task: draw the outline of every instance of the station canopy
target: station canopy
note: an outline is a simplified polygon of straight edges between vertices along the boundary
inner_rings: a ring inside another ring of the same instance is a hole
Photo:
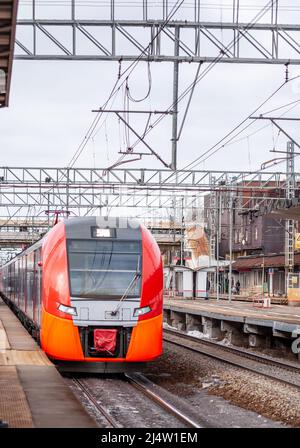
[[[4,107],[8,106],[13,60],[14,44],[15,40],[16,22],[18,0],[0,0],[0,107]]]

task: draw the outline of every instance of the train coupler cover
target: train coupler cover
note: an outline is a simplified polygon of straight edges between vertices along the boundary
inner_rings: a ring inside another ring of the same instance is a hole
[[[105,352],[112,353],[115,351],[117,338],[117,330],[113,329],[95,329],[94,332],[94,346],[98,353],[99,352]]]

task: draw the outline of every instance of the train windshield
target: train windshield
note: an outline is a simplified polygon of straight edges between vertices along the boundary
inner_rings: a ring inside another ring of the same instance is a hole
[[[68,252],[70,283],[70,290],[72,297],[89,298],[105,298],[109,297],[120,298],[125,294],[127,298],[140,296],[141,280],[140,272],[141,266],[141,252],[140,243],[136,241],[70,240],[67,242]]]

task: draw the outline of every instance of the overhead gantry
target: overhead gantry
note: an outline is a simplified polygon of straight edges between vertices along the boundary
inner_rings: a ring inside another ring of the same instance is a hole
[[[1,0],[0,3],[0,107],[7,107],[9,103],[9,96],[12,70],[14,49],[16,26],[17,11],[18,5],[18,0]]]

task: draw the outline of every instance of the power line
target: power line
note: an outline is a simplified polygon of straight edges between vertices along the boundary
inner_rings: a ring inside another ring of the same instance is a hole
[[[225,146],[227,143],[221,146],[218,146],[229,137],[245,123],[249,120],[250,116],[256,113],[260,109],[272,98],[289,82],[300,77],[299,75],[291,79],[286,82],[284,82],[268,96],[266,100],[265,100],[252,112],[246,117],[220,140],[215,144],[205,151],[193,161],[187,165],[182,169],[190,169],[195,168],[198,164],[203,162],[202,158],[206,155],[210,153],[214,154]],[[235,138],[252,125],[257,120],[254,120],[248,124],[240,131],[232,138]],[[218,147],[214,152],[213,150],[217,147]],[[204,159],[206,160],[209,158],[207,157]],[[231,141],[232,139],[228,140]]]
[[[271,124],[267,124],[254,131],[239,139],[228,142],[223,145],[222,146],[222,147],[231,146],[244,140],[249,138],[263,130],[271,126]],[[300,100],[296,100],[297,104],[295,104],[281,115],[279,116],[281,117],[299,105],[300,101]],[[287,106],[285,105],[286,106],[281,106],[273,110],[278,110],[283,108]],[[296,102],[292,102],[288,104],[291,104]],[[251,124],[254,124],[254,122],[251,122]],[[264,116],[267,112],[263,114]],[[236,136],[232,137],[235,138]],[[206,160],[205,158],[204,162]],[[201,163],[203,162],[202,160]]]
[[[135,68],[144,54],[152,44],[161,32],[184,2],[184,0],[178,0],[167,18],[164,23],[159,29],[148,45],[143,49],[138,57],[127,67],[123,73],[119,73],[119,76],[115,84],[112,89],[108,99],[104,104],[101,109],[105,109],[107,106],[111,98],[120,90],[124,83],[128,82],[128,78]],[[73,167],[86,145],[89,139],[93,135],[93,131],[94,131],[98,124],[103,112],[99,112],[96,116],[91,125],[83,140],[72,159],[68,166],[69,167]],[[127,77],[116,90],[115,90],[120,80],[128,71],[130,71]]]
[[[135,103],[139,103],[145,101],[149,96],[151,91],[152,85],[152,78],[151,74],[150,61],[148,61],[148,89],[146,95],[142,98],[139,99],[133,98],[132,94],[130,93],[129,82],[129,75],[126,79],[126,94],[129,100]]]
[[[238,142],[234,141],[231,141],[235,138],[243,132],[244,132],[244,130],[251,126],[253,123],[257,121],[258,120],[254,120],[251,122],[245,127],[236,135],[234,136],[227,142],[210,154],[200,162],[198,163],[202,163],[204,162],[213,155],[221,149],[229,145],[232,145]],[[255,132],[253,132],[250,136],[252,135],[253,135],[261,130],[266,128],[270,126],[270,124],[267,124],[269,125],[264,126]],[[295,105],[287,111],[283,113],[283,114],[279,116],[281,117],[283,116],[295,107],[299,105],[297,104]],[[244,139],[249,137],[249,136],[249,135],[239,140],[240,141]]]
[[[167,111],[173,110],[175,106],[185,98],[189,94],[191,90],[195,88],[195,85],[199,83],[211,70],[225,55],[227,51],[231,49],[246,33],[248,33],[252,26],[265,15],[268,10],[273,6],[275,0],[270,0],[253,19],[249,23],[244,29],[244,35],[238,35],[234,37],[234,38],[222,52],[210,63],[200,75],[196,77],[194,81],[184,90],[178,98],[177,102],[170,105],[167,109]],[[165,117],[165,115],[160,115],[157,119],[153,124],[150,130],[146,134],[146,135],[158,125]],[[133,144],[133,148],[138,144],[138,140]],[[173,173],[177,173],[176,169]]]
[[[149,44],[142,50],[140,54],[127,68],[122,74],[120,68],[119,70],[119,74],[117,79],[110,93],[108,98],[102,107],[102,110],[106,108],[110,100],[117,94],[139,62],[143,55],[157,38],[164,28],[172,18],[177,11],[181,7],[185,0],[177,0],[177,1],[166,19],[163,24],[158,30],[151,40]],[[64,176],[68,169],[72,168],[82,153],[86,146],[88,142],[94,135],[94,133],[103,114],[100,110],[96,115],[88,129],[84,137],[74,154],[69,163],[67,168],[57,181],[60,182]],[[118,86],[120,79],[130,70],[129,74],[125,80]],[[48,190],[48,193],[55,188],[55,185]],[[119,67],[120,67],[122,61],[119,61]]]
[[[204,156],[212,151],[221,143],[225,140],[244,124],[250,117],[251,115],[255,113],[273,97],[286,83],[298,78],[298,76],[284,82],[265,100],[250,114],[231,131],[224,137],[219,141],[182,169],[184,170],[190,167],[194,168],[200,163],[202,163],[198,161]],[[198,82],[202,80],[224,55],[223,51],[199,76],[193,82],[179,97],[177,101],[177,104],[193,89]],[[270,0],[261,10],[260,13],[255,16],[245,29],[245,32],[248,32],[255,23],[256,21],[260,20],[274,3],[274,0]],[[162,115],[154,122],[152,126],[145,134],[146,135],[166,116]],[[226,50],[231,48],[240,40],[242,36],[238,36],[227,46]],[[246,129],[252,125],[254,121],[252,121],[230,140],[230,141],[235,138]],[[171,175],[183,176],[184,173],[177,172],[180,170],[175,170]],[[175,104],[174,103],[166,110],[171,110],[174,108]],[[214,153],[221,149],[226,145],[222,145],[222,146],[214,151]],[[131,146],[134,148],[138,142],[138,141]]]
[[[205,77],[209,72],[225,54],[225,52],[221,52],[215,59],[194,81],[179,97],[176,103],[174,103],[166,110],[172,110],[191,90],[195,88],[195,85]],[[171,19],[178,9],[179,9],[185,0],[182,0],[177,7],[178,1],[176,3],[162,27],[158,31],[149,44],[143,50],[139,56],[121,75],[121,77],[130,70],[129,77],[142,56],[163,29]],[[82,143],[83,147],[78,148],[76,157],[71,160],[69,167],[73,167],[86,145],[89,139],[93,134],[94,129],[98,126],[97,116],[94,120],[92,125],[89,130],[91,129],[91,133],[88,131]],[[244,30],[246,34],[251,27],[259,20],[261,19],[274,3],[274,0],[270,0],[252,20]],[[153,124],[149,130],[145,134],[145,136],[158,125],[161,120],[166,117],[162,114]],[[225,51],[231,49],[234,44],[242,38],[242,35],[237,35],[226,48]],[[105,108],[114,92],[115,87],[119,80],[118,80],[103,108]],[[132,149],[137,145],[139,141],[137,141],[132,145]],[[128,76],[125,81],[128,82]],[[103,111],[98,113],[102,115]]]

